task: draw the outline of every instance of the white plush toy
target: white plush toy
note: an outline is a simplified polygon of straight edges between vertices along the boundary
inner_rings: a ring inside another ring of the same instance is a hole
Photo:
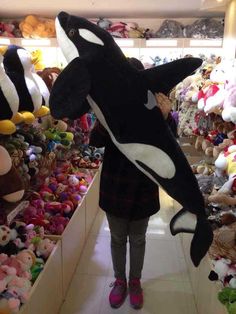
[[[198,108],[205,111],[208,114],[213,112],[215,113],[219,113],[223,106],[226,95],[226,88],[229,77],[232,75],[232,63],[228,61],[223,61],[215,67],[211,73],[210,78],[211,83],[209,84],[199,92],[198,99]]]
[[[228,177],[228,181],[218,190],[218,193],[232,194],[232,189],[234,182],[236,179],[236,145],[232,145],[227,149],[229,150],[221,152],[215,162],[216,170],[216,174],[221,175],[225,171]]]
[[[226,83],[226,87],[225,89],[226,93],[223,105],[222,117],[224,121],[236,123],[236,60],[233,60],[235,61],[231,63],[231,72],[230,70],[228,74],[229,74],[228,79]]]

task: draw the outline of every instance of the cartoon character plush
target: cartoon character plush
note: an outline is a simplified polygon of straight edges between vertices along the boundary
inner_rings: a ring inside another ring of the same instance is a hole
[[[40,18],[34,15],[29,15],[25,17],[25,18],[19,25],[19,27],[21,31],[24,38],[35,38],[33,39],[46,38],[55,37],[55,27],[54,20],[50,19]]]
[[[191,74],[202,64],[202,60],[195,58],[185,58],[150,69],[139,71],[132,67],[110,34],[96,25],[81,17],[72,16],[62,11],[56,19],[57,40],[69,64],[58,77],[51,92],[50,101],[50,109],[54,118],[61,119],[65,117],[75,119],[81,116],[92,108],[100,122],[106,129],[115,145],[136,167],[157,184],[161,185],[172,197],[182,204],[183,208],[171,221],[171,230],[173,235],[182,232],[190,232],[194,233],[191,245],[191,255],[194,265],[198,265],[210,246],[213,237],[211,227],[206,218],[204,200],[195,177],[181,149],[171,133],[165,121],[161,112],[156,105],[155,93],[160,92],[168,94],[175,85]],[[193,224],[186,223],[185,217],[191,214]]]

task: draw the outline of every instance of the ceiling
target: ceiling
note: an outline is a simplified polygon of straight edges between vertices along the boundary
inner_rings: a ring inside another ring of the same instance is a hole
[[[100,17],[119,18],[136,18],[168,18],[212,16],[224,16],[224,6],[227,0],[145,0],[74,0],[25,0],[21,1],[17,0],[1,0],[1,4],[0,17],[12,18],[23,17],[29,14],[35,14],[47,17],[55,17],[61,10],[77,15],[81,15],[90,18]]]

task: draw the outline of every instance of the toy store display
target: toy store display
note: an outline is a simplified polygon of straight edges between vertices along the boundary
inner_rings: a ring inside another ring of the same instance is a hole
[[[183,37],[192,38],[222,38],[223,36],[224,25],[223,21],[212,18],[199,19],[189,25],[185,25],[175,20],[164,20],[159,29],[152,30],[147,27],[141,27],[135,22],[129,22],[119,21],[114,22],[106,18],[100,18],[92,20],[92,22],[109,32],[114,38],[145,38],[147,39],[156,37],[157,38],[179,38]],[[19,37],[37,39],[44,38],[52,38],[56,36],[55,29],[55,20],[50,18],[30,14],[19,20],[8,20],[0,22],[0,36],[6,37],[21,38]]]
[[[33,224],[39,227],[44,227],[45,231],[45,234],[56,235],[61,235],[69,222],[70,219],[85,195],[94,175],[91,171],[74,168],[70,162],[66,162],[57,167],[50,177],[46,178],[44,183],[39,187],[37,191],[32,194],[29,200],[29,206],[24,209],[24,210],[15,218],[28,224]]]
[[[21,305],[26,303],[29,299],[32,286],[43,269],[47,260],[55,246],[55,242],[49,239],[44,237],[44,232],[43,228],[37,228],[32,224],[27,225],[16,221],[9,226],[5,225],[0,225],[0,233],[1,237],[0,244],[0,313],[15,313],[19,311]]]
[[[195,138],[194,143],[191,139],[190,145],[194,146],[196,150],[202,153],[201,160],[195,162],[191,165],[192,169],[196,176],[201,191],[204,197],[208,219],[214,231],[214,239],[209,251],[209,257],[206,262],[209,267],[209,272],[202,269],[197,276],[189,267],[190,276],[195,287],[197,278],[201,276],[201,272],[208,276],[210,280],[216,282],[218,286],[212,284],[212,292],[214,289],[216,303],[217,292],[219,301],[226,306],[228,313],[236,313],[234,295],[236,292],[236,253],[235,237],[236,231],[236,190],[235,186],[236,168],[236,163],[235,110],[236,103],[235,92],[236,85],[235,66],[235,60],[227,61],[214,60],[216,62],[209,64],[205,64],[199,72],[186,79],[176,87],[175,92],[179,107],[179,135]],[[197,298],[200,291],[196,290]],[[211,311],[206,309],[202,313]],[[180,144],[183,145],[184,141],[183,139]]]
[[[49,19],[43,18],[33,15],[28,15],[20,22],[19,27],[24,38],[32,38],[36,39],[43,38],[48,38],[55,37],[55,22],[53,19]]]
[[[19,46],[8,46],[1,50],[0,89],[1,105],[0,114],[0,217],[0,263],[0,313],[12,314],[21,311],[21,305],[32,313],[37,313],[41,307],[46,314],[49,308],[56,313],[65,295],[74,272],[85,241],[86,235],[90,229],[98,208],[98,185],[97,172],[102,162],[104,150],[89,146],[89,135],[95,121],[95,115],[91,112],[76,120],[55,120],[49,115],[48,100],[50,91],[56,78],[61,71],[59,68],[42,68],[40,52],[31,53]],[[52,294],[56,296],[45,303],[38,305],[38,294],[45,300],[45,286],[52,288]],[[85,201],[87,191],[93,199]],[[85,221],[86,203],[88,213]],[[36,64],[39,71],[36,74]],[[11,94],[6,92],[11,88]],[[56,280],[51,274],[56,274]]]

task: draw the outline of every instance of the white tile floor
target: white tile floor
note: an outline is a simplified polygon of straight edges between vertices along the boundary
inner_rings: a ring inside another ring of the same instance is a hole
[[[158,214],[151,217],[147,234],[147,240],[146,251],[142,282],[145,302],[143,309],[138,311],[138,313],[153,314],[197,314],[192,291],[188,275],[179,236],[172,237],[169,230],[169,222],[174,213],[173,206],[173,200],[168,197],[164,192],[161,192],[161,210]],[[119,314],[136,313],[129,305],[129,299],[118,309],[111,309],[108,302],[108,297],[110,289],[109,285],[114,280],[110,252],[110,244],[109,229],[103,211],[99,210],[98,214],[92,228],[66,298],[61,310],[60,314],[104,314],[115,313]]]

